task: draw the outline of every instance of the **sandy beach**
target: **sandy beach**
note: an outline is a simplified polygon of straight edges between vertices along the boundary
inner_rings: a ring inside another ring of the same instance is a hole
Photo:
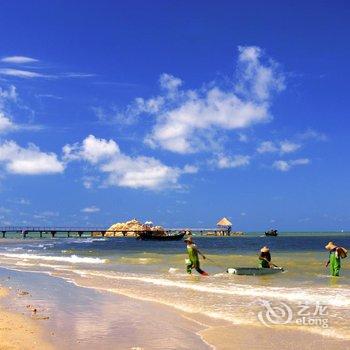
[[[5,350],[17,350],[54,349],[43,337],[44,329],[39,325],[37,320],[31,318],[29,312],[21,314],[20,312],[15,312],[2,305],[4,300],[2,299],[11,298],[11,301],[15,302],[15,298],[12,294],[12,292],[0,285],[0,349]],[[7,299],[7,304],[10,302]]]
[[[7,325],[4,332],[5,336],[1,338],[0,349],[99,349],[102,345],[105,350],[120,349],[211,349],[212,347],[203,340],[199,332],[207,326],[183,316],[175,310],[160,304],[138,300],[106,292],[100,292],[90,288],[83,288],[67,282],[63,279],[37,273],[23,272],[0,269],[0,280],[13,291],[25,291],[30,293],[19,297],[15,293],[11,292],[0,301],[8,311],[4,312],[4,323],[8,325],[11,319],[11,326]],[[31,317],[32,312],[26,307],[33,304],[39,311],[36,317]],[[26,330],[17,338],[19,328]],[[24,316],[20,313],[12,310],[23,310]]]

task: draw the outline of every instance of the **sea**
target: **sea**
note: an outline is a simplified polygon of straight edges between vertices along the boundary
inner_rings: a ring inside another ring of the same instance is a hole
[[[328,254],[324,247],[330,240],[343,247],[350,248],[350,232],[281,232],[278,237],[266,237],[260,232],[251,232],[243,236],[213,237],[192,236],[201,252],[207,256],[206,260],[201,259],[201,266],[210,276],[200,276],[194,270],[192,276],[186,273],[186,244],[182,241],[141,241],[131,237],[105,238],[32,238],[20,239],[15,237],[0,239],[0,267],[25,272],[36,272],[60,278],[75,285],[116,294],[140,300],[152,301],[192,315],[199,320],[203,317],[236,325],[245,325],[291,327],[301,328],[305,331],[329,337],[350,340],[350,257],[342,259],[341,277],[330,277],[325,263],[328,259]],[[233,267],[257,267],[259,249],[266,245],[270,247],[273,263],[284,268],[284,272],[271,275],[257,276],[239,276],[226,273],[227,269]]]

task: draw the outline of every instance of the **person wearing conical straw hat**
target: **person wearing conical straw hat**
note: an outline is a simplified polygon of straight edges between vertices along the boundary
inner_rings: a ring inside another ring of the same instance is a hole
[[[186,260],[187,273],[189,274],[193,273],[192,272],[193,267],[196,271],[202,275],[207,276],[208,274],[207,272],[203,271],[200,267],[199,255],[200,255],[205,259],[207,258],[201,253],[192,239],[192,236],[187,237],[184,241],[187,245],[187,250],[189,258],[187,259]]]
[[[270,250],[268,246],[265,246],[260,249],[259,258],[259,264],[261,268],[270,268],[275,266],[277,265],[272,264],[271,261],[271,255]]]
[[[342,247],[338,247],[334,242],[329,242],[325,247],[329,252],[329,259],[326,263],[326,267],[330,266],[329,267],[331,276],[339,276],[341,267],[341,259],[346,257],[347,255],[347,251],[346,249]]]

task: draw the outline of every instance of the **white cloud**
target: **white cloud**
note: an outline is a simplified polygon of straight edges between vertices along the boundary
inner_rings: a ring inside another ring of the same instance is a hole
[[[116,142],[112,140],[99,139],[90,134],[81,144],[67,145],[63,147],[64,157],[66,161],[82,160],[96,166],[98,171],[107,174],[104,185],[109,186],[115,186],[135,188],[142,188],[154,190],[158,190],[169,187],[179,187],[178,180],[181,175],[187,173],[193,173],[197,171],[196,167],[188,165],[182,169],[165,165],[158,160],[152,157],[136,156],[138,157],[131,157],[121,152]],[[91,187],[92,184],[89,180],[86,186]]]
[[[247,140],[249,140],[247,135],[242,133],[239,133],[238,136],[239,141],[245,143],[249,141]]]
[[[161,75],[159,81],[162,88],[169,91],[176,91],[182,84],[183,83],[182,80],[170,74],[165,73]]]
[[[4,89],[0,87],[0,133],[5,133],[14,129],[17,127],[12,121],[8,115],[6,115],[5,110],[5,106],[10,102],[16,102],[18,96],[16,90],[15,86],[11,85],[7,88],[9,89]]]
[[[83,182],[83,186],[87,189],[92,189],[95,183],[99,182],[99,178],[94,176],[83,176],[82,180]]]
[[[285,88],[284,81],[284,76],[280,74],[277,74],[279,68],[277,63],[270,58],[267,66],[261,63],[261,59],[263,56],[263,51],[261,48],[254,46],[247,47],[239,46],[238,71],[239,77],[239,81],[235,88],[237,92],[242,93],[250,99],[252,97],[258,100],[264,101],[268,100],[274,91],[280,91]]]
[[[6,56],[8,57],[3,57],[1,60],[1,62],[18,64],[31,63],[38,62],[38,60],[30,57],[24,56]]]
[[[192,165],[185,165],[185,167],[183,169],[183,173],[186,174],[194,174],[198,172],[199,170],[200,169],[196,166]]]
[[[155,124],[152,131],[145,139],[146,144],[152,147],[159,147],[173,152],[185,154],[197,152],[203,150],[210,150],[220,141],[213,137],[218,131],[223,132],[230,130],[247,128],[257,123],[268,122],[272,118],[269,111],[270,104],[273,93],[284,89],[283,76],[279,71],[277,64],[270,60],[265,60],[262,51],[255,47],[240,47],[238,63],[238,82],[233,90],[224,89],[214,84],[193,90],[182,90],[182,80],[169,74],[163,74],[160,79],[160,85],[164,91],[162,95],[146,100],[142,98],[136,99],[132,105],[128,107],[126,113],[154,115],[155,119]]]
[[[90,73],[72,72],[68,72],[66,73],[62,73],[56,76],[56,77],[69,78],[86,78],[95,77],[96,75],[97,74]]]
[[[162,96],[158,96],[157,97],[148,99],[144,99],[140,97],[136,98],[133,105],[130,108],[127,114],[131,113],[133,115],[137,115],[143,113],[147,113],[151,114],[158,113],[161,109],[164,104],[165,100]]]
[[[291,163],[292,166],[297,165],[306,165],[310,163],[310,160],[307,158],[302,158],[300,159],[292,160]]]
[[[192,96],[187,95],[186,101],[178,107],[164,112],[164,114],[159,115],[155,126],[151,134],[147,136],[146,143],[152,146],[159,146],[170,151],[180,153],[193,153],[206,148],[202,141],[205,139],[205,133],[212,128],[220,128],[228,130],[247,127],[255,123],[265,121],[269,118],[267,110],[265,106],[256,104],[252,102],[244,102],[234,95],[223,91],[218,88],[213,88],[205,93],[205,96],[201,96],[196,93],[191,94]]]
[[[65,79],[66,78],[86,78],[95,77],[96,75],[91,73],[75,72],[65,72],[53,74],[41,73],[32,70],[20,69],[8,67],[0,68],[0,75],[3,75],[12,77],[28,79],[37,78]],[[9,56],[1,59],[0,62],[11,64],[18,64],[35,63],[40,61],[31,57],[21,56]]]
[[[261,142],[261,143],[257,149],[258,153],[273,153],[278,152],[278,149],[274,143],[270,141],[263,141],[265,142]]]
[[[41,219],[46,220],[50,218],[54,218],[59,216],[59,212],[55,211],[43,211],[32,216],[37,219]]]
[[[113,159],[108,163],[102,165],[100,170],[109,174],[105,184],[110,185],[135,188],[143,188],[155,190],[162,189],[168,187],[177,187],[178,178],[181,174],[180,169],[170,167],[163,164],[157,159],[149,157],[142,157],[142,156],[133,158],[125,155],[120,155]]]
[[[99,208],[95,206],[91,206],[89,207],[83,208],[81,211],[85,213],[95,213],[100,211],[100,208]]]
[[[31,71],[25,70],[16,69],[8,68],[0,68],[0,75],[13,76],[13,77],[24,78],[47,78],[51,76],[47,75]]]
[[[29,144],[27,148],[22,148],[13,141],[4,141],[0,146],[0,163],[5,163],[5,168],[9,173],[27,175],[50,174],[61,173],[64,171],[64,167],[63,163],[59,161],[56,154],[42,152],[38,147],[33,144]]]
[[[18,198],[20,199],[13,199],[8,201],[14,203],[16,204],[25,205],[30,205],[30,201],[28,199],[22,198]]]
[[[302,140],[310,140],[323,141],[327,141],[328,139],[327,135],[326,135],[323,133],[316,131],[312,129],[309,129],[304,132],[297,135],[298,138]]]
[[[9,131],[15,128],[15,126],[13,122],[6,116],[5,117],[4,113],[0,111],[0,133],[4,133]]]
[[[28,106],[23,105],[21,101],[18,98],[16,87],[13,85],[9,85],[7,89],[0,87],[0,133],[6,133],[12,131],[24,130],[31,131],[35,131],[42,130],[44,127],[40,125],[30,124],[18,124],[14,122],[12,117],[8,111],[18,110],[27,112],[31,110]]]
[[[14,85],[10,85],[7,90],[0,87],[0,106],[3,106],[4,102],[7,101],[16,101],[18,96],[17,93],[16,88]]]
[[[282,154],[285,153],[292,153],[300,149],[301,145],[297,143],[293,142],[291,142],[286,140],[281,142],[280,143],[280,151]]]
[[[232,168],[242,167],[246,166],[250,164],[250,158],[249,156],[239,155],[235,155],[232,157],[220,154],[217,159],[214,161],[217,167],[221,169]]]
[[[51,94],[36,94],[38,95],[34,95],[39,98],[43,98],[54,99],[60,100],[64,99],[60,96],[55,95]]]
[[[273,162],[273,167],[277,169],[278,170],[285,172],[285,171],[289,171],[291,167],[288,161],[280,160]]]
[[[288,171],[292,168],[299,165],[306,165],[310,163],[310,160],[307,158],[300,158],[300,159],[285,161],[287,160],[278,160],[273,163],[273,167],[278,170],[283,172],[287,172]]]
[[[81,145],[77,144],[71,145],[65,145],[63,148],[64,155],[64,159],[67,160],[83,159],[93,164],[95,164],[103,160],[108,159],[120,152],[119,147],[114,140],[97,139],[94,135],[90,135],[86,138],[85,138]]]
[[[301,144],[295,142],[287,141],[289,140],[285,140],[278,143],[275,143],[271,141],[267,141],[261,142],[257,149],[257,152],[262,154],[265,153],[276,153],[278,152],[282,154],[292,153],[296,151],[301,148]]]

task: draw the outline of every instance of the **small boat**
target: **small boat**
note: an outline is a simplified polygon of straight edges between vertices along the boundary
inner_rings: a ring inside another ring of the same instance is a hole
[[[260,275],[266,275],[273,274],[285,271],[282,267],[266,268],[243,267],[238,267],[236,268],[229,268],[227,269],[227,273],[238,275],[253,275],[251,276]]]
[[[275,229],[271,229],[267,231],[265,231],[265,236],[276,236],[278,235],[278,231]]]
[[[168,241],[175,241],[180,240],[185,236],[186,232],[182,232],[177,234],[171,234],[165,233],[164,235],[164,231],[143,231],[138,233],[138,235],[137,239],[146,240]]]

